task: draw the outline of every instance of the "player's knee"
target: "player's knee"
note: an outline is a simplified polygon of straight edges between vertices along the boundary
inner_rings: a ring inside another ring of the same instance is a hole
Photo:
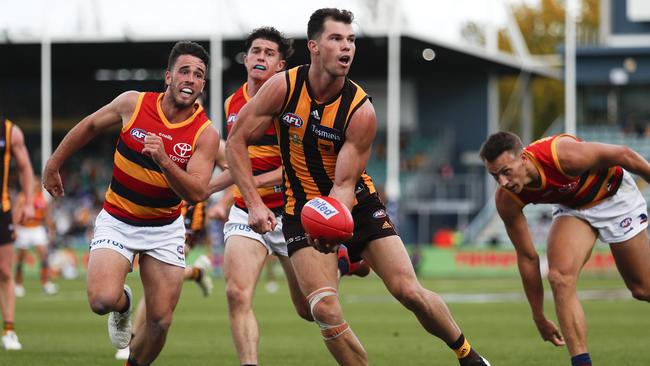
[[[307,298],[310,308],[310,312],[314,320],[322,327],[322,324],[338,324],[342,322],[342,312],[340,306],[336,289],[329,287],[324,287],[307,296]]]
[[[116,295],[111,294],[106,291],[96,290],[89,288],[87,292],[89,304],[93,312],[97,314],[102,315],[106,314],[114,310],[114,308],[119,299],[121,293],[117,293]]]
[[[88,298],[89,304],[93,312],[99,315],[104,315],[112,311],[115,301],[113,301],[107,297],[103,296],[93,296],[89,294]]]
[[[253,289],[247,289],[239,285],[229,282],[226,286],[226,295],[228,303],[231,308],[236,307],[240,307],[244,306],[249,307],[251,306],[253,293]]]
[[[408,309],[414,311],[421,307],[424,300],[424,297],[422,293],[424,290],[420,285],[416,283],[410,284],[404,284],[394,288],[391,292],[396,299]]]
[[[633,297],[638,300],[650,302],[650,288],[642,286],[633,286],[629,288],[631,292]]]
[[[296,311],[299,316],[303,319],[310,322],[315,320],[314,319],[309,308],[308,304],[305,303],[304,305],[297,305],[296,307]]]
[[[559,270],[551,268],[548,273],[548,279],[551,286],[554,292],[566,290],[570,290],[575,289],[576,283],[576,277]]]
[[[159,313],[152,312],[151,315],[148,311],[146,321],[147,327],[155,334],[162,334],[167,332],[171,325],[173,316],[171,312]]]
[[[6,283],[7,282],[11,281],[12,277],[11,269],[9,268],[3,268],[1,269],[0,270],[0,282]]]
[[[338,322],[342,320],[342,313],[340,307],[336,298],[331,298],[322,300],[311,309],[311,315],[313,319],[322,322],[330,324]]]
[[[314,320],[319,327],[324,340],[327,342],[332,341],[350,331],[348,323],[343,319],[343,315],[338,300],[337,290],[332,287],[323,287],[313,292],[307,296],[312,316]]]

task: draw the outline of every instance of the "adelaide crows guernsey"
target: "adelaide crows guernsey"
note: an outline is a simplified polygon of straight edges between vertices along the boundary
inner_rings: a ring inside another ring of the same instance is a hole
[[[167,154],[176,165],[185,170],[188,162],[195,150],[196,142],[202,131],[211,124],[202,107],[198,103],[192,116],[180,123],[172,123],[168,121],[161,108],[162,93],[145,92],[140,94],[132,119],[122,129],[115,149],[113,176],[105,197],[104,208],[107,212],[119,220],[135,226],[160,226],[172,223],[181,214],[181,199],[171,188],[160,168],[151,158],[141,153],[147,133],[152,133],[161,137]]]
[[[581,140],[573,136],[565,134],[560,134],[538,140],[525,147],[524,152],[535,165],[540,175],[541,184],[539,188],[531,188],[525,187],[520,193],[515,195],[517,199],[522,206],[529,203],[550,203],[561,204],[573,208],[582,208],[592,206],[616,193],[621,184],[623,176],[623,169],[619,166],[598,170],[590,170],[579,176],[575,177],[567,175],[562,169],[559,163],[556,146],[558,139],[562,137],[569,137],[581,142]]]
[[[353,114],[369,97],[360,86],[346,78],[341,92],[325,103],[318,103],[312,96],[308,79],[309,65],[304,65],[286,71],[287,94],[281,111],[275,122],[284,168],[285,196],[285,214],[290,215],[298,215],[306,202],[316,196],[329,194],[335,179],[335,168],[338,154],[345,141],[345,134]],[[376,191],[370,176],[364,171],[357,182],[355,189],[356,200],[360,201]]]
[[[275,170],[282,164],[275,128],[271,126],[260,140],[248,146],[248,154],[251,161],[252,171],[253,175],[258,175]],[[247,93],[247,82],[237,90],[237,91],[227,98],[225,105],[225,113],[227,117],[227,128],[229,133],[236,122],[238,114],[242,108],[251,98]],[[270,187],[258,188],[257,191],[268,208],[272,209],[281,209],[284,203],[283,186]],[[245,203],[242,194],[236,186],[233,193],[235,201],[234,204],[241,209],[246,209]]]
[[[38,191],[35,196],[33,201],[34,212],[34,216],[30,218],[25,219],[21,226],[26,227],[37,227],[43,225],[45,217],[47,213],[47,207],[48,203],[43,195],[42,191]],[[24,203],[25,196],[21,192],[21,199]]]

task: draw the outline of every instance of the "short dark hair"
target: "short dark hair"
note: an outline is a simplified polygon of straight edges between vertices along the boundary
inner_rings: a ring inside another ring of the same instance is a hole
[[[273,27],[267,26],[264,27],[256,28],[246,37],[245,46],[246,52],[248,52],[253,42],[257,39],[264,39],[276,43],[282,59],[285,60],[289,58],[293,53],[293,40],[288,38],[282,33]]]
[[[519,153],[522,150],[523,146],[521,139],[515,134],[510,132],[502,131],[490,135],[481,147],[479,155],[483,161],[492,162],[498,158],[503,152],[509,151],[515,154]]]
[[[168,60],[167,70],[171,71],[175,64],[178,58],[182,55],[189,55],[194,56],[200,59],[204,64],[207,68],[209,65],[210,57],[208,53],[203,46],[195,42],[189,41],[178,41],[173,47],[170,53]]]
[[[307,35],[309,40],[315,40],[320,36],[324,29],[324,24],[327,19],[329,19],[347,24],[351,24],[354,20],[354,16],[352,12],[347,10],[334,8],[322,8],[317,10],[312,14],[308,23]]]

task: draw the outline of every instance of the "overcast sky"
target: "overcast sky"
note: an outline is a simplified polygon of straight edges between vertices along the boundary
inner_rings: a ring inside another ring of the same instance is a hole
[[[328,0],[283,0],[279,2],[256,0],[194,0],[190,2],[174,0],[0,0],[0,42],[5,42],[8,38],[13,42],[36,42],[47,28],[53,40],[110,39],[154,40],[159,39],[204,38],[219,28],[225,38],[237,38],[254,28],[263,25],[272,25],[291,36],[304,36],[309,15],[316,9],[322,7],[341,7],[350,9],[355,13],[361,33],[372,34],[384,32],[393,12],[385,7],[395,4],[396,0]],[[430,38],[453,42],[460,40],[461,25],[468,21],[483,23],[492,22],[500,27],[506,19],[504,3],[508,4],[522,2],[535,3],[539,0],[401,0],[402,30],[418,34],[426,34]]]

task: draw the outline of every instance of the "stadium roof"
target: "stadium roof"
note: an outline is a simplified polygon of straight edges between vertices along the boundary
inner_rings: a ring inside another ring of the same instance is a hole
[[[358,32],[361,36],[385,36],[394,11],[400,10],[400,32],[404,35],[503,65],[552,77],[558,77],[558,71],[544,62],[537,62],[531,57],[524,58],[499,52],[487,52],[486,48],[468,44],[461,36],[461,27],[468,21],[484,24],[491,23],[501,27],[507,16],[502,0],[477,2],[473,0],[459,0],[452,2],[441,0],[422,1],[418,0],[344,0],[318,1],[284,0],[279,3],[257,0],[196,0],[189,2],[162,0],[24,0],[17,1],[0,0],[6,2],[0,15],[0,43],[40,43],[45,37],[56,43],[77,42],[129,42],[160,41],[184,39],[206,40],[217,34],[223,39],[242,39],[254,28],[264,25],[273,25],[291,37],[306,38],[306,24],[311,12],[320,7],[337,7],[350,9],[355,13]]]

